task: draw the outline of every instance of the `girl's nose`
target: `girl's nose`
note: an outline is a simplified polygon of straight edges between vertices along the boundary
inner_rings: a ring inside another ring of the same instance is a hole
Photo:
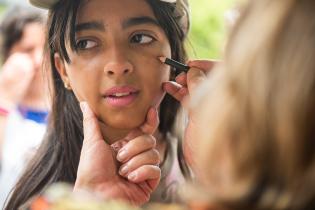
[[[107,57],[108,61],[104,67],[104,73],[108,76],[123,76],[131,73],[132,71],[133,73],[133,66],[131,63],[122,51],[113,50],[110,57]]]

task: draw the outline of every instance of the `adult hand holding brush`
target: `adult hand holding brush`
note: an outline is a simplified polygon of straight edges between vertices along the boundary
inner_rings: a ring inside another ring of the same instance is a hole
[[[185,109],[189,110],[188,114],[189,116],[187,127],[185,128],[185,132],[183,148],[185,157],[190,166],[193,168],[194,164],[194,159],[193,161],[194,153],[194,140],[190,137],[192,132],[198,124],[194,118],[194,114],[189,108],[188,103],[190,100],[190,96],[199,85],[206,79],[207,75],[211,70],[217,62],[212,60],[195,60],[189,61],[186,65],[165,57],[160,57],[161,62],[171,66],[177,69],[182,71],[175,79],[175,81],[169,81],[163,84],[163,89],[169,94],[179,101]]]

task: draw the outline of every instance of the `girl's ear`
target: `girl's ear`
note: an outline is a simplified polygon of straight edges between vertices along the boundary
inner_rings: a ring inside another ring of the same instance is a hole
[[[70,80],[69,80],[66,70],[65,65],[63,59],[61,59],[60,55],[57,53],[55,53],[54,56],[54,60],[55,66],[60,76],[63,81],[64,85],[66,89],[71,90]]]

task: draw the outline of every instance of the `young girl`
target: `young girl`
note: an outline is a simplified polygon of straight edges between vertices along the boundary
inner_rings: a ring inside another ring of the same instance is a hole
[[[117,187],[124,182],[116,173],[113,160],[109,162],[104,161],[107,157],[102,157],[99,163],[105,163],[97,168],[95,162],[86,160],[99,160],[92,157],[103,154],[98,148],[86,148],[94,144],[90,139],[104,139],[108,143],[117,146],[115,142],[124,138],[130,141],[118,152],[117,160],[122,164],[119,169],[120,175],[135,183],[149,179],[151,172],[156,174],[156,169],[152,167],[146,171],[146,179],[142,180],[133,180],[133,172],[145,165],[154,165],[158,163],[151,143],[146,149],[144,148],[148,141],[154,142],[154,138],[149,136],[145,135],[147,141],[137,141],[145,129],[139,129],[145,120],[155,119],[151,106],[159,109],[160,116],[160,123],[158,129],[154,134],[161,161],[162,176],[160,185],[153,195],[151,200],[163,202],[171,202],[176,201],[176,193],[178,185],[184,181],[184,175],[187,169],[182,158],[181,146],[172,131],[177,110],[179,106],[178,102],[169,96],[163,97],[162,83],[175,78],[175,71],[160,63],[158,57],[162,56],[171,57],[181,62],[185,62],[185,53],[183,45],[188,26],[187,7],[180,1],[172,3],[155,0],[105,0],[82,1],[74,0],[61,0],[52,5],[45,4],[46,1],[33,1],[39,5],[50,9],[48,21],[48,47],[54,87],[52,113],[46,139],[35,158],[18,183],[5,209],[16,209],[51,183],[61,181],[75,184],[75,188],[94,187],[85,176],[92,176],[101,172],[111,171],[112,175],[117,182],[112,182],[112,187]],[[85,117],[85,134],[89,133],[90,138],[83,134],[82,117],[78,101],[87,101],[82,106]],[[95,126],[100,128],[98,133],[94,135],[88,127],[91,123]],[[130,188],[142,188],[148,194],[141,184]],[[97,124],[89,106],[97,118]],[[105,152],[109,148],[101,144]],[[137,147],[146,151],[134,151]],[[138,204],[143,203],[143,200],[134,202]],[[154,188],[150,186],[149,195]],[[83,137],[85,142],[82,148]],[[92,169],[98,170],[90,173]]]

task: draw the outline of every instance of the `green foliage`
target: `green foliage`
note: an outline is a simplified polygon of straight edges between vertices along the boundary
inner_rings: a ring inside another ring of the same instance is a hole
[[[187,48],[189,52],[189,56],[192,58],[219,58],[223,47],[226,36],[226,24],[224,18],[224,13],[230,8],[234,5],[235,0],[190,0],[191,10],[191,18],[192,24],[191,30],[187,44]]]
[[[0,16],[4,13],[6,9],[6,5],[5,5],[2,3],[0,3]]]

